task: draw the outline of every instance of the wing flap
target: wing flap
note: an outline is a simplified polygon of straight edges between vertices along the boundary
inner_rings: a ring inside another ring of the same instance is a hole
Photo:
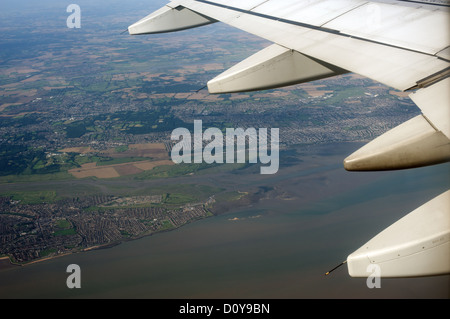
[[[382,278],[397,277],[412,277],[438,275],[450,273],[450,190],[442,194],[426,203],[404,217],[384,230],[347,257],[348,273],[353,277],[368,277],[368,267],[373,264],[380,266],[380,274]]]
[[[177,31],[201,26],[213,23],[218,21],[202,15],[180,6],[173,8],[165,6],[142,19],[130,26],[129,26],[128,30],[131,35],[147,34],[151,34],[169,32]]]
[[[360,0],[348,0],[340,1],[332,0],[310,1],[286,0],[280,1],[266,1],[254,9],[253,12],[269,17],[271,15],[283,20],[307,24],[317,27],[322,26],[328,22],[332,21],[334,18],[342,15],[366,3],[366,1]]]
[[[443,133],[446,137],[450,139],[450,76],[428,87],[421,89],[409,96],[417,105],[421,110],[425,117],[432,123],[435,128]]]
[[[347,71],[307,57],[295,51],[273,44],[250,57],[221,74],[215,78],[208,82],[208,88],[210,93],[224,93],[241,92],[274,88],[316,80],[340,74],[346,73]]]
[[[450,141],[442,132],[436,131],[434,127],[421,115],[412,119],[385,133],[379,137],[367,144],[344,160],[344,166],[346,170],[353,171],[367,171],[388,170],[412,168],[443,163],[450,160]]]
[[[437,56],[448,61],[450,61],[450,47],[448,47],[444,49],[437,53],[436,56]]]

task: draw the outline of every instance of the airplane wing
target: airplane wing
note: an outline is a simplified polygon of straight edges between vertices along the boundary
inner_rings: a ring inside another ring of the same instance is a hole
[[[234,66],[208,82],[209,93],[227,93],[274,88],[316,80],[350,72],[362,75],[396,89],[411,92],[410,97],[420,109],[422,114],[385,133],[346,158],[343,166],[350,171],[368,171],[412,168],[449,162],[450,155],[450,0],[378,0],[374,1],[354,0],[175,0],[130,26],[128,30],[131,35],[177,31],[218,22],[222,22],[271,41],[271,45]],[[346,258],[349,274],[355,277],[368,277],[368,267],[373,264],[379,265],[383,277],[407,277],[450,274],[450,190],[408,214]]]

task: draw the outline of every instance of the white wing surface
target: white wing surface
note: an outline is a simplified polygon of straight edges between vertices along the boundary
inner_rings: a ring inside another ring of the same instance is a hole
[[[442,163],[450,160],[450,1],[446,0],[379,0],[375,1],[353,0],[174,0],[164,7],[135,23],[128,28],[130,34],[148,34],[181,30],[217,22],[222,22],[271,41],[273,44],[236,65],[208,82],[209,93],[226,93],[267,89],[311,81],[350,72],[359,74],[399,90],[411,92],[410,96],[423,113],[377,138],[344,160],[344,167],[351,171],[389,170],[411,168]],[[368,277],[367,266],[375,263],[380,266],[382,277],[407,277],[450,274],[450,200],[447,192],[422,206],[392,226],[395,231],[384,231],[348,257],[347,261],[350,276]]]

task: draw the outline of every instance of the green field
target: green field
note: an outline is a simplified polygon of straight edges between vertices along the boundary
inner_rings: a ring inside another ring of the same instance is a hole
[[[2,194],[2,196],[11,197],[13,200],[18,201],[22,204],[30,204],[49,203],[53,203],[60,199],[57,195],[56,191],[18,191],[14,192],[10,192]]]

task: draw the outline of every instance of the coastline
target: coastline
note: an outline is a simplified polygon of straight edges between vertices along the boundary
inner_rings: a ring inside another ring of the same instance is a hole
[[[119,245],[123,242],[128,241],[133,241],[137,240],[160,233],[173,231],[190,223],[207,218],[211,217],[216,215],[209,211],[212,215],[191,220],[181,225],[180,225],[166,229],[163,229],[156,232],[144,233],[134,238],[124,238],[121,240],[109,243],[98,245],[88,247],[76,250],[41,258],[36,259],[22,263],[17,263],[12,261],[10,256],[0,257],[0,271],[10,269],[17,267],[22,267],[37,263],[54,259],[61,257],[79,253],[82,253],[90,251],[106,249],[112,248]]]
[[[12,262],[9,256],[3,256],[5,257],[0,257],[0,270],[3,270],[18,267],[23,266],[23,265],[15,263]]]
[[[0,271],[12,268],[19,267],[24,267],[33,264],[54,259],[57,258],[74,254],[82,252],[85,252],[93,250],[107,249],[121,244],[122,241],[119,242],[109,243],[102,245],[98,245],[90,247],[85,248],[77,251],[73,251],[41,258],[40,258],[23,263],[16,263],[11,260],[10,256],[0,257]]]

